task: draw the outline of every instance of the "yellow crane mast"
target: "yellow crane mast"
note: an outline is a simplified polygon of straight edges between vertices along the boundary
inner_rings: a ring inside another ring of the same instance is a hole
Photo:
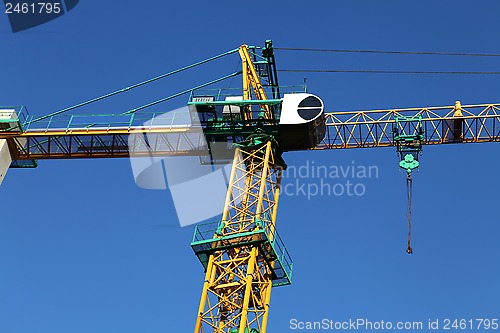
[[[227,194],[221,221],[209,224],[207,229],[197,226],[192,247],[206,269],[205,279],[195,328],[194,332],[234,332],[243,333],[266,332],[271,289],[273,285],[289,284],[291,277],[291,260],[276,232],[276,216],[282,168],[277,157],[277,143],[269,135],[252,134],[245,143],[239,143],[234,156]],[[252,99],[266,101],[267,97],[248,51],[248,46],[242,45],[239,50],[242,62],[243,92],[243,101]],[[274,120],[274,115],[268,105],[262,103],[259,115],[264,122]],[[250,108],[244,106],[244,121],[252,121],[252,114]],[[204,237],[208,233],[208,240]]]

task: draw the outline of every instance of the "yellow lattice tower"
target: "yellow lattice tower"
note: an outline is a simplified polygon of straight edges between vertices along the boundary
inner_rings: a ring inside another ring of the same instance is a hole
[[[206,267],[206,272],[195,332],[266,333],[268,313],[272,285],[290,284],[292,263],[275,229],[275,224],[282,168],[276,164],[272,141],[262,142],[259,148],[249,150],[236,149],[222,221],[198,227],[192,247]],[[208,240],[203,236],[213,232],[213,237]]]

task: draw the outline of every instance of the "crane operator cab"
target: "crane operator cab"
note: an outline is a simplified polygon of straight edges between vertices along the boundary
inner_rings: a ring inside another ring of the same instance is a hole
[[[321,99],[314,95],[307,93],[298,93],[294,94],[284,94],[282,101],[281,110],[278,133],[278,139],[280,147],[283,151],[301,150],[314,148],[322,141],[326,133],[326,129],[324,109],[324,105]]]
[[[243,96],[234,96],[230,95],[217,97],[206,94],[192,96],[189,103],[193,119],[197,120],[203,129],[210,147],[215,147],[214,143],[218,143],[223,148],[230,151],[233,144],[244,141],[258,130],[264,133],[272,135],[278,143],[280,151],[288,151],[312,149],[322,141],[326,132],[324,105],[320,98],[312,94],[300,92],[284,94],[281,99],[249,100],[243,100]],[[263,105],[270,110],[271,118],[264,118],[264,113]],[[220,154],[224,161],[230,158],[233,153]],[[210,148],[211,163],[214,157]]]

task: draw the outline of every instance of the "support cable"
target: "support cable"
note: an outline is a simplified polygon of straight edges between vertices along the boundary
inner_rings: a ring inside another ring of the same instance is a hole
[[[411,220],[412,214],[412,181],[413,181],[412,177],[410,173],[408,173],[406,180],[407,197],[408,201],[407,205],[407,209],[408,231],[408,246],[406,251],[408,254],[412,254],[413,252],[411,245],[411,240],[412,224]]]
[[[155,101],[141,106],[127,111],[121,114],[131,114],[143,109],[147,108],[166,101],[180,96],[188,93],[194,90],[202,88],[210,85],[227,79],[241,74],[243,72],[239,71],[211,81],[197,86],[192,88],[190,88],[175,94]]]
[[[274,50],[295,51],[320,52],[348,53],[360,53],[383,54],[394,54],[417,55],[431,55],[454,56],[462,56],[485,57],[500,57],[500,54],[492,53],[475,53],[453,52],[434,52],[412,51],[401,51],[379,50],[367,50],[345,49],[334,49],[312,48],[295,48],[279,47],[275,47]]]
[[[500,75],[500,71],[416,71],[394,70],[360,70],[338,69],[279,69],[278,72],[288,72],[311,73],[356,73],[379,74],[427,74],[450,75]]]
[[[30,124],[53,116],[61,114],[66,112],[101,100],[136,88],[153,82],[167,77],[212,61],[233,53],[238,52],[239,49],[235,49],[230,51],[217,55],[195,63],[181,68],[158,76],[121,89],[115,91],[101,96],[87,101],[64,109],[55,112],[47,115],[45,115],[30,121]]]

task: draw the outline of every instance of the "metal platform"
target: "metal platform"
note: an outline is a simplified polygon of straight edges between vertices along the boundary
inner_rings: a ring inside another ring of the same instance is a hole
[[[272,230],[266,226],[260,227],[256,226],[254,230],[246,232],[224,235],[220,232],[221,228],[221,221],[215,221],[204,224],[200,224],[196,226],[191,246],[205,269],[208,267],[208,259],[211,253],[218,251],[227,250],[235,247],[250,246],[257,246],[262,259],[265,260],[273,274],[273,286],[279,286],[291,284],[293,265],[292,260],[282,240],[276,230]]]

